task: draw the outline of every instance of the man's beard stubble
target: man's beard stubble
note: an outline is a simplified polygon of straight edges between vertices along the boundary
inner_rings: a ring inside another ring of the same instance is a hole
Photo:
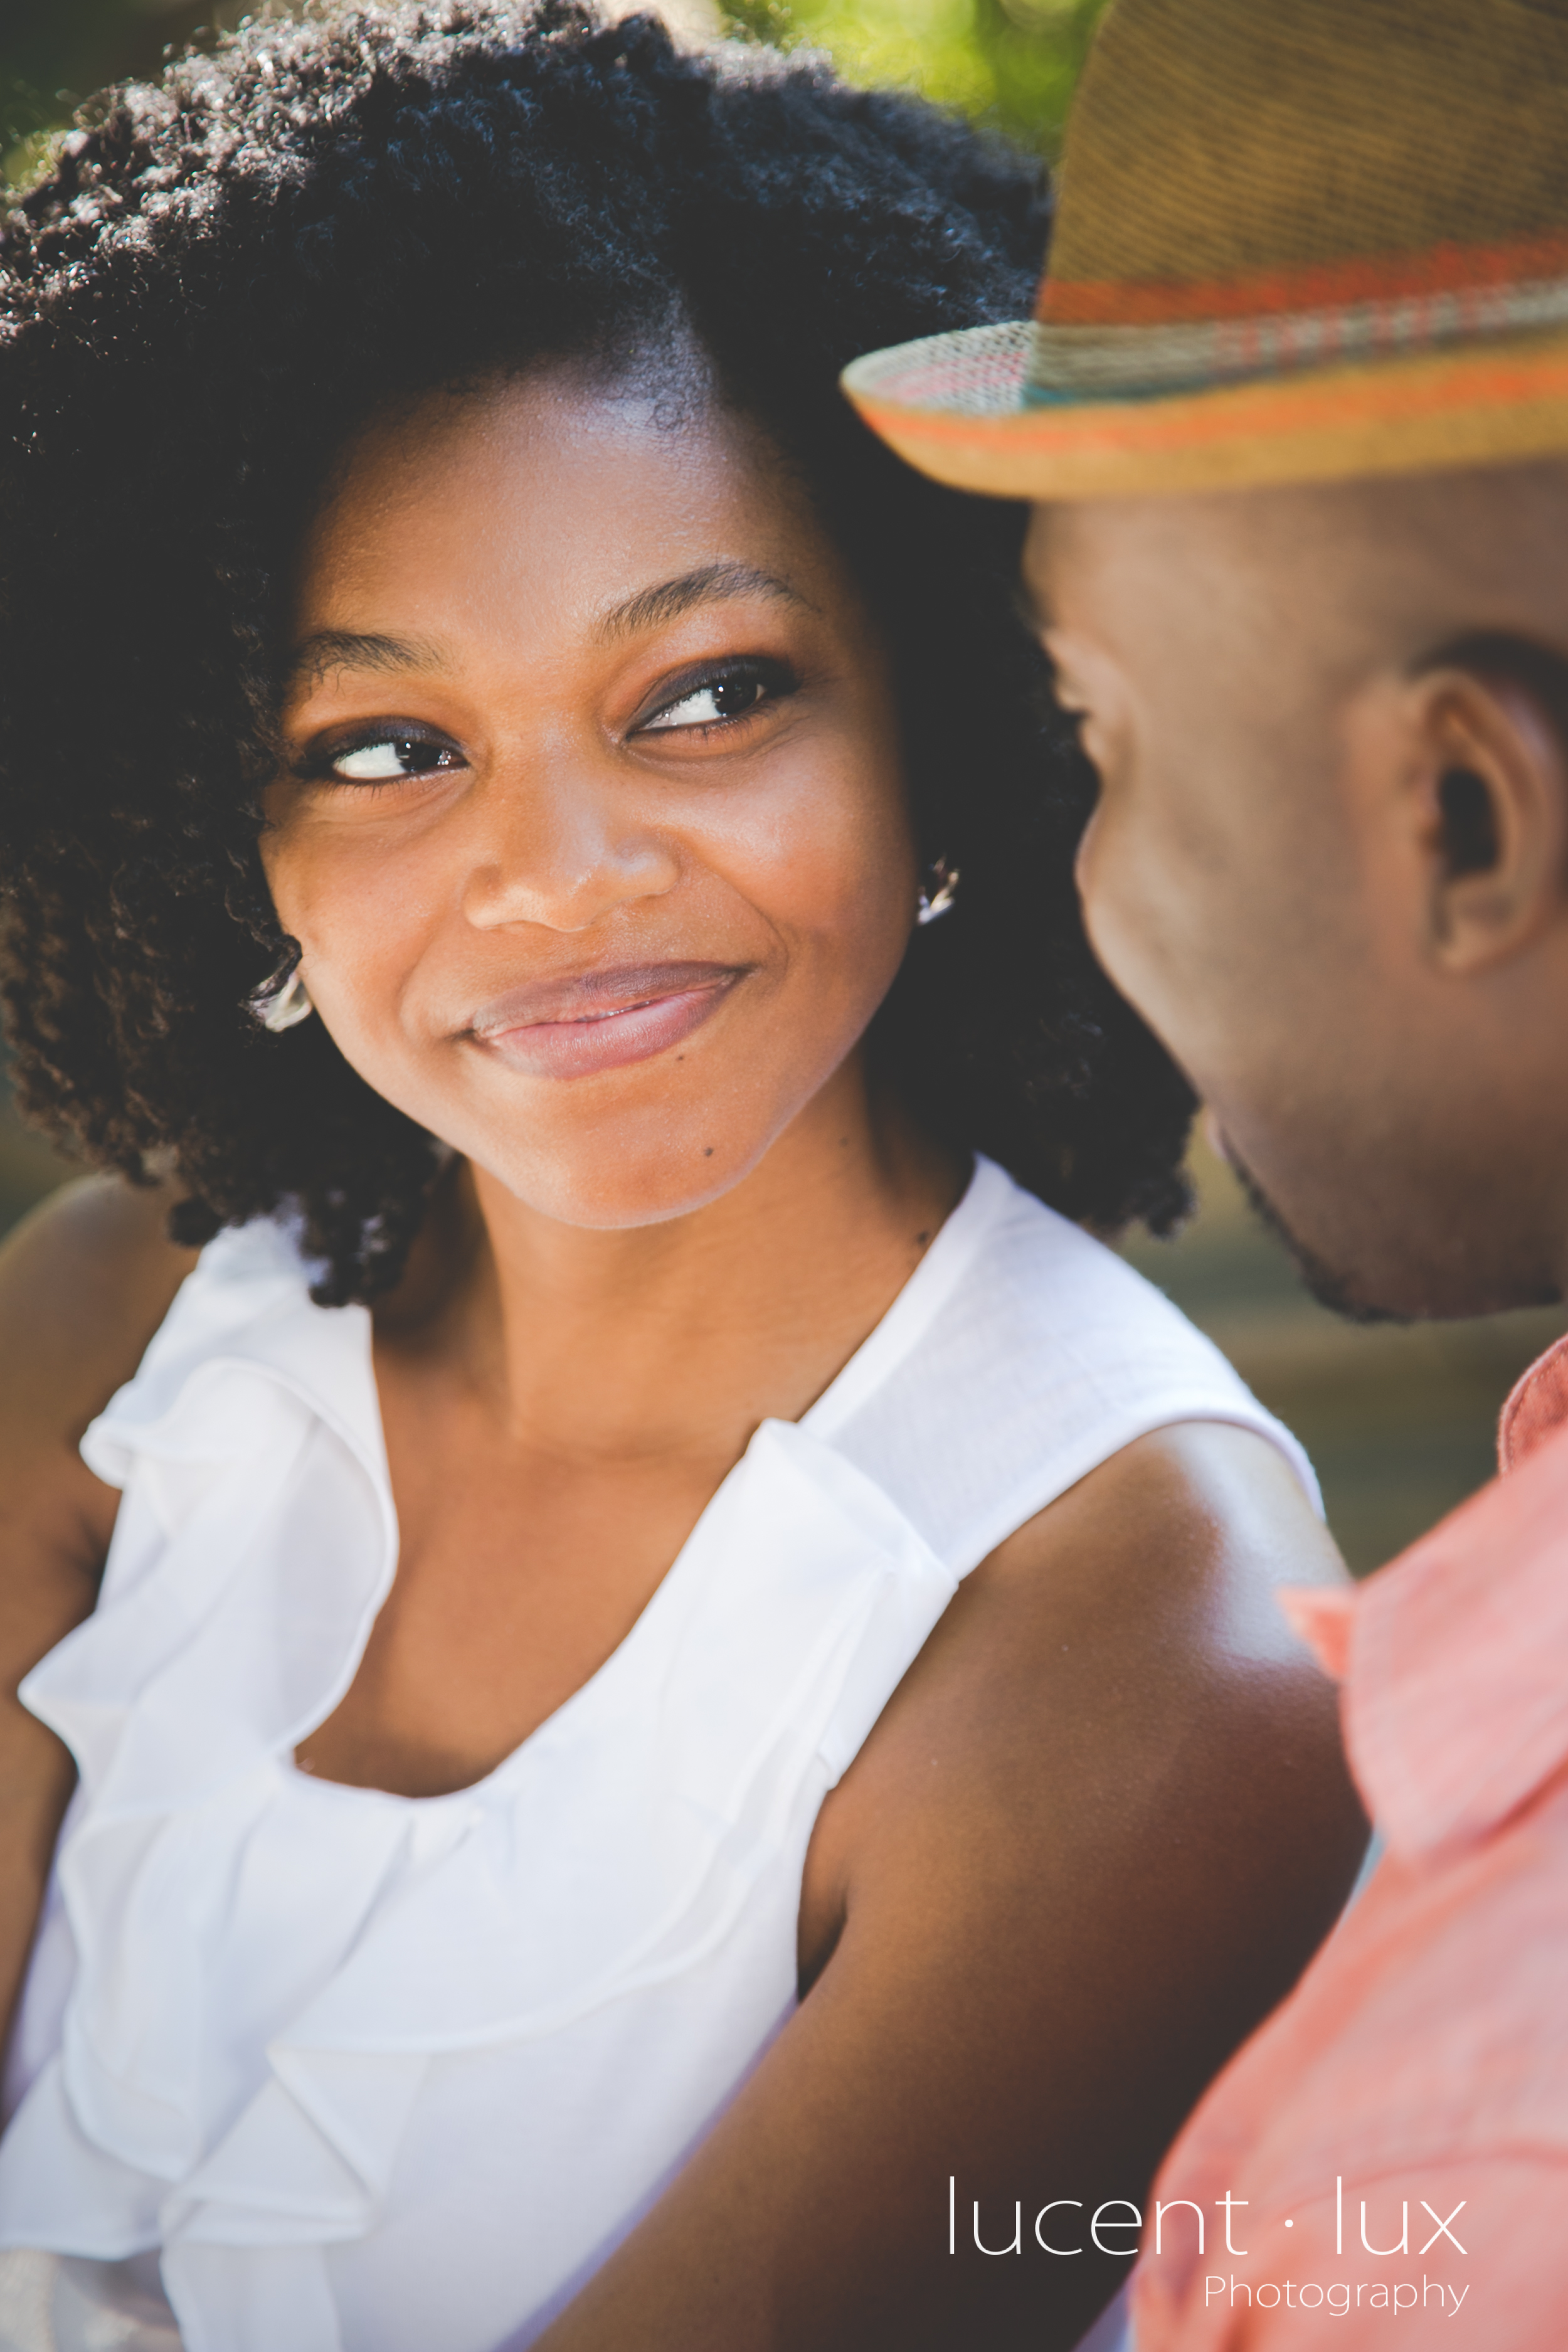
[[[1336,1273],[1292,1231],[1226,1136],[1222,1152],[1248,1203],[1260,1223],[1283,1247],[1310,1295],[1327,1309],[1346,1319],[1363,1325],[1410,1323],[1415,1318],[1355,1297],[1348,1277]]]

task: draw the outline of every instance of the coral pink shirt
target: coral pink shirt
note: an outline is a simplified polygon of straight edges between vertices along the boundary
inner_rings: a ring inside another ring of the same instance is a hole
[[[1289,1594],[1288,1611],[1343,1687],[1343,1722],[1355,1780],[1386,1844],[1383,1860],[1294,1992],[1212,2086],[1165,2161],[1145,2229],[1133,2299],[1136,2352],[1267,2352],[1307,2345],[1364,2352],[1443,2346],[1465,2352],[1563,2352],[1568,2346],[1568,1339],[1527,1373],[1505,1410],[1500,1443],[1504,1475],[1355,1592]]]

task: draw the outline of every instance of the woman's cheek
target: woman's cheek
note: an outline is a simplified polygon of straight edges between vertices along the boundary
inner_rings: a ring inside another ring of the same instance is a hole
[[[262,857],[279,921],[318,961],[374,962],[423,926],[438,877],[431,843],[400,839],[397,831],[363,823],[319,821],[304,815],[281,828]]]
[[[398,1090],[394,1065],[401,1045],[395,1015],[410,970],[418,961],[417,925],[406,876],[400,880],[379,861],[366,861],[335,827],[286,822],[263,845],[263,864],[279,927],[301,946],[301,966],[318,1016],[351,1065],[372,1085],[393,1098]]]
[[[788,877],[792,900],[805,919],[858,938],[862,953],[901,955],[917,904],[919,883],[903,774],[879,735],[849,744],[825,775],[819,772],[803,800],[798,825],[790,829],[790,843],[795,845]]]

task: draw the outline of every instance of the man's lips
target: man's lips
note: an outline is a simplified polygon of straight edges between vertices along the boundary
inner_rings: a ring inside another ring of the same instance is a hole
[[[468,1031],[478,1044],[514,1068],[540,1076],[568,1077],[599,1072],[655,1055],[684,1038],[704,1022],[747,968],[702,961],[601,970],[521,986],[478,1009]]]

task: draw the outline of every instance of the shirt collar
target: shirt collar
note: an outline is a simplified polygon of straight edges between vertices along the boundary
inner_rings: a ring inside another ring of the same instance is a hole
[[[1343,1688],[1346,1742],[1360,1789],[1391,1850],[1409,1860],[1481,1840],[1568,1763],[1568,1342],[1565,1339],[1525,1375],[1505,1406],[1499,1446],[1506,1475],[1482,1490],[1385,1569],[1352,1591],[1290,1591],[1281,1596],[1288,1616]]]

